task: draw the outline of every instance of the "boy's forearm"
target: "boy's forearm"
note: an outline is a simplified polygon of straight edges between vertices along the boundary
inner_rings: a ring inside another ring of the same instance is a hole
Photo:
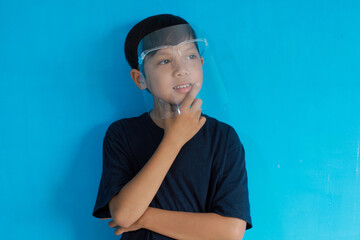
[[[172,211],[149,207],[144,214],[142,221],[142,227],[158,233],[175,239],[186,240],[199,240],[203,239],[210,240],[214,239],[229,240],[235,239],[237,240],[241,240],[245,232],[246,222],[240,219],[228,217],[224,217],[215,213],[198,213],[186,212]]]
[[[133,179],[127,183],[117,195],[112,198],[109,204],[110,213],[113,219],[119,226],[128,227],[140,218],[148,207],[156,194],[167,173],[180,150],[181,146],[173,144],[165,139],[162,141],[153,155],[145,165]]]

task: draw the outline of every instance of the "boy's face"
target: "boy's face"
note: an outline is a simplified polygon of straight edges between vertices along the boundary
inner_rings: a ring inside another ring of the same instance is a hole
[[[202,67],[204,60],[199,54],[198,50],[194,42],[184,44],[180,44],[175,46],[160,49],[150,56],[147,56],[144,62],[145,81],[147,87],[152,94],[154,98],[157,98],[169,104],[180,104],[196,82],[202,85],[203,77]]]

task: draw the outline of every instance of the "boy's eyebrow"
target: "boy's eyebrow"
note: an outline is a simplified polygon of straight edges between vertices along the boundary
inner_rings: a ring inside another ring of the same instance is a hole
[[[165,49],[160,49],[156,51],[155,55],[158,56],[166,55],[169,56],[167,55],[172,55],[172,50],[169,49],[171,48],[163,48]],[[193,50],[195,49],[196,51],[196,48],[193,44],[189,46],[183,50],[180,50],[185,52],[188,51]]]
[[[186,51],[193,50],[195,49],[196,51],[196,47],[195,46],[191,46],[182,51]]]
[[[166,51],[165,49],[161,49],[155,52],[157,53],[154,54],[159,55],[170,55],[172,54],[168,52],[170,51]]]
[[[167,50],[164,49],[162,49],[157,52],[160,56],[161,55],[172,54],[168,52],[169,51],[165,52],[163,52]],[[192,45],[188,47],[183,50],[180,51],[187,51],[196,49],[196,47]]]
[[[196,49],[196,47],[192,44],[186,48],[184,48],[186,49],[182,51],[186,51]]]
[[[159,56],[162,55],[171,55],[171,53],[165,52],[158,52],[155,54]]]

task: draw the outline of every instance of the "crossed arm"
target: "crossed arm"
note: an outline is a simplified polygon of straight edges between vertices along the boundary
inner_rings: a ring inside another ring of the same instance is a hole
[[[112,218],[112,220],[109,224],[110,227],[117,228],[114,234],[119,235],[125,232],[139,230],[137,229],[144,228],[175,239],[187,240],[196,239],[204,239],[209,240],[213,239],[230,240],[234,239],[238,240],[243,238],[246,222],[237,218],[225,217],[215,213],[199,213],[172,211],[149,207],[151,201],[154,197],[167,172],[181,147],[176,149],[169,147],[169,141],[162,141],[152,157],[139,173],[126,185],[122,189],[119,193],[110,200],[109,207]]]
[[[118,226],[114,221],[109,221],[109,226],[116,229],[114,234],[119,235],[125,232],[138,230],[139,229],[144,228],[175,239],[185,240],[200,239],[213,240],[211,239],[232,240],[242,240],[245,230],[246,222],[238,218],[226,217],[213,213],[198,213],[174,211],[165,210],[156,208],[148,207],[144,214],[132,225],[126,228]]]
[[[187,240],[188,239],[219,239],[223,240],[242,239],[245,229],[246,224],[242,219],[221,216],[215,213],[198,213],[171,211],[149,207],[151,202],[159,188],[172,164],[183,145],[195,135],[205,123],[206,119],[201,116],[201,99],[194,99],[200,89],[199,84],[194,86],[183,102],[181,108],[181,115],[167,118],[160,123],[164,129],[164,136],[160,144],[150,159],[134,178],[125,185],[118,194],[111,199],[109,203],[109,208],[112,219],[108,226],[116,228],[115,234],[119,235],[124,232],[133,231],[143,228],[177,239]]]

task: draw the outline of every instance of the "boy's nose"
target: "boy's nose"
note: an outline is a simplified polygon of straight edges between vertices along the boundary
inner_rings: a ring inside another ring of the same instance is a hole
[[[181,53],[180,53],[176,56],[175,54],[175,61],[173,61],[173,65],[174,71],[175,76],[179,76],[186,75],[189,73],[187,68],[186,64],[182,58]]]

